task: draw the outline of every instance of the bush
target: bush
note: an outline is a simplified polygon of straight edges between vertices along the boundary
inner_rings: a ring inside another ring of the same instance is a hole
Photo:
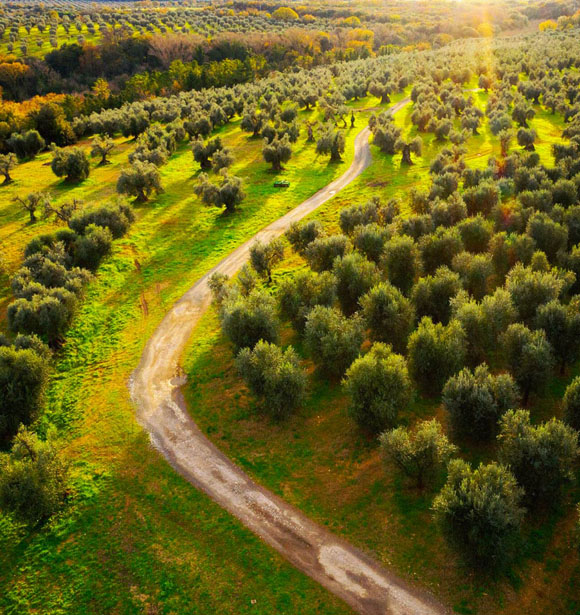
[[[0,397],[0,432],[3,438],[15,434],[20,423],[28,424],[35,419],[42,404],[48,379],[48,367],[46,357],[39,354],[32,348],[17,348],[0,346],[0,389],[3,393]]]
[[[52,431],[46,441],[42,441],[34,434],[22,426],[14,440],[11,451],[0,455],[0,508],[11,512],[18,518],[32,525],[46,520],[64,505],[68,489],[68,468],[60,457]]]
[[[277,343],[279,336],[279,323],[275,311],[274,301],[270,295],[262,291],[254,290],[246,298],[234,292],[226,297],[220,309],[220,315],[223,331],[234,345],[236,352],[245,347],[252,349],[261,340],[273,343]]]
[[[282,278],[278,296],[281,314],[285,318],[291,321],[294,327],[298,332],[303,333],[309,312],[317,305],[329,307],[333,304],[336,297],[336,280],[330,272],[324,272],[317,274],[309,270],[302,270],[290,278]]]
[[[412,387],[404,357],[393,353],[390,347],[382,343],[375,343],[367,354],[355,360],[346,372],[344,383],[346,389],[351,399],[349,410],[351,417],[362,427],[372,432],[377,433],[393,425],[396,421],[399,411],[403,411],[411,400],[412,392]]]
[[[411,431],[403,427],[384,432],[380,437],[380,447],[383,458],[389,460],[407,476],[415,480],[417,488],[422,489],[427,482],[431,482],[437,473],[448,461],[453,454],[457,451],[457,447],[450,443],[442,431],[441,425],[436,419],[428,421],[422,421]]]
[[[324,306],[315,306],[310,312],[307,317],[305,329],[305,345],[312,358],[328,375],[340,378],[358,355],[364,338],[364,333],[361,319],[356,316],[350,319],[343,316],[338,309]]]
[[[341,258],[337,258],[334,263],[333,272],[337,281],[337,295],[343,312],[347,315],[351,315],[358,309],[360,298],[376,284],[380,281],[379,272],[375,265],[358,253],[351,253]]]
[[[486,365],[479,365],[472,374],[471,370],[465,369],[450,378],[445,385],[442,395],[442,400],[445,408],[449,414],[451,423],[454,433],[461,437],[469,437],[475,440],[487,440],[494,434],[499,417],[509,409],[516,406],[519,401],[519,392],[515,383],[511,376],[507,374],[503,374],[496,376],[490,374]]]
[[[87,179],[90,173],[90,164],[88,156],[84,150],[75,147],[68,149],[60,149],[58,148],[53,151],[53,159],[51,163],[51,168],[54,174],[58,177],[65,177],[66,181],[71,182],[81,181]]]
[[[361,298],[360,303],[364,320],[369,329],[373,340],[388,343],[398,352],[403,353],[406,349],[408,336],[412,329],[415,317],[413,306],[409,300],[403,296],[399,290],[388,282],[384,282],[375,286]]]
[[[511,410],[504,415],[500,421],[500,432],[498,436],[500,461],[509,465],[518,482],[524,489],[527,501],[531,504],[555,502],[564,483],[573,479],[575,463],[579,455],[578,434],[568,426],[554,418],[547,422],[536,426],[531,425],[529,412],[524,410]]]
[[[563,400],[563,414],[565,422],[577,431],[580,431],[580,376],[574,379],[568,386],[565,392]]]
[[[447,483],[434,501],[433,506],[435,517],[446,539],[467,561],[479,567],[488,566],[494,571],[509,559],[517,537],[525,511],[520,505],[523,493],[512,473],[505,467],[496,463],[481,465],[474,471],[465,461],[457,459],[449,463]]]
[[[253,349],[245,348],[241,350],[236,360],[236,366],[253,394],[260,399],[264,411],[276,420],[287,418],[294,410],[302,404],[305,394],[306,378],[304,371],[300,368],[298,357],[291,346],[283,352],[278,346],[260,340]]]
[[[430,318],[424,317],[409,338],[408,349],[409,370],[415,382],[426,392],[430,394],[438,394],[449,377],[461,369],[464,364],[466,353],[466,341],[465,334],[460,324],[456,321],[451,321],[449,325],[445,326],[440,323],[434,324]]]
[[[531,331],[524,325],[520,323],[514,323],[508,327],[507,331],[501,336],[503,355],[510,370],[523,393],[523,401],[526,405],[530,392],[538,392],[543,389],[549,378],[554,365],[552,349],[543,330]]]

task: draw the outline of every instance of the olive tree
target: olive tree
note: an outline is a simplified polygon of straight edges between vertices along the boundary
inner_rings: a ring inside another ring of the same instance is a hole
[[[345,138],[343,130],[338,130],[331,125],[327,125],[318,140],[316,146],[317,153],[325,155],[330,155],[330,160],[333,162],[341,161],[341,156],[344,152],[345,148]]]
[[[110,163],[108,157],[115,147],[115,143],[111,138],[98,135],[94,139],[91,146],[91,157],[100,157],[99,166],[102,166]]]
[[[567,387],[563,398],[563,414],[565,422],[577,431],[580,432],[580,376],[574,379]]]
[[[294,327],[299,333],[303,333],[309,312],[317,305],[331,307],[336,298],[336,278],[329,272],[316,273],[309,270],[301,270],[291,277],[283,277],[279,285],[278,299],[281,313],[283,317],[291,321]]]
[[[300,366],[298,356],[291,346],[284,350],[273,344],[260,340],[253,349],[247,347],[242,349],[236,359],[236,365],[239,372],[254,395],[260,400],[260,404],[264,411],[274,419],[279,420],[286,418],[298,407],[302,404],[305,395],[306,383],[306,377],[304,371]]]
[[[0,508],[12,513],[19,519],[33,526],[46,520],[64,505],[69,490],[68,479],[68,466],[63,460],[53,431],[49,431],[46,440],[42,440],[28,429],[21,427],[14,439],[9,453],[0,453]]]
[[[252,348],[261,340],[273,343],[277,343],[279,336],[279,323],[276,313],[274,300],[269,294],[255,289],[247,296],[233,292],[226,295],[220,307],[219,315],[223,330],[232,343],[237,352],[243,348]]]
[[[374,344],[367,354],[356,359],[348,369],[343,382],[350,399],[349,412],[352,418],[362,427],[374,433],[378,433],[394,425],[399,412],[404,410],[410,402],[412,395],[412,387],[404,357],[392,352],[391,347],[379,342]]]
[[[495,432],[498,420],[507,410],[516,406],[520,398],[518,388],[510,374],[491,375],[486,364],[482,364],[472,372],[468,369],[464,369],[449,379],[445,385],[442,395],[443,405],[449,414],[452,427],[455,434],[460,437],[466,437],[476,440],[485,440],[490,438]]]
[[[253,243],[250,249],[250,262],[255,271],[261,276],[267,278],[269,285],[272,281],[272,268],[284,258],[284,243],[282,239],[278,238],[274,238],[269,242],[265,244],[259,240]]]
[[[239,204],[243,201],[246,195],[243,189],[242,180],[238,177],[229,175],[223,168],[222,173],[223,180],[219,186],[210,181],[207,175],[203,173],[199,176],[198,184],[194,187],[194,191],[202,200],[206,204],[218,207],[225,207],[228,213],[234,212]]]
[[[32,192],[25,197],[15,196],[15,201],[19,204],[21,208],[29,214],[30,223],[32,224],[37,221],[36,213],[38,209],[42,207],[48,199],[47,195],[41,192]]]
[[[390,344],[396,351],[401,353],[406,350],[408,337],[414,324],[415,316],[413,305],[397,288],[388,282],[382,282],[372,287],[360,300],[363,317],[373,340]]]
[[[408,354],[409,370],[414,380],[422,390],[429,394],[438,394],[449,377],[458,371],[463,367],[466,355],[466,341],[465,334],[459,322],[453,320],[446,327],[440,323],[434,324],[430,318],[424,317],[420,322],[418,328],[410,335],[408,343]]]
[[[0,399],[0,433],[3,438],[15,434],[20,423],[28,424],[35,419],[41,406],[48,379],[48,367],[46,359],[38,354],[34,350],[0,346],[0,388],[2,392]]]
[[[275,138],[270,142],[265,138],[262,153],[263,157],[266,162],[272,165],[272,170],[278,172],[282,170],[282,164],[288,162],[292,154],[292,150],[288,134],[286,134],[281,138]]]
[[[562,375],[566,367],[574,363],[580,356],[580,314],[576,305],[564,305],[554,300],[539,307],[536,318],[536,325],[546,333],[546,337],[554,352],[554,356],[559,364]]]
[[[317,305],[309,313],[306,320],[304,337],[307,350],[317,364],[331,377],[341,377],[357,356],[364,338],[364,331],[362,321],[359,317],[346,318],[337,308]]]
[[[555,502],[563,485],[573,479],[575,463],[580,451],[578,447],[578,433],[568,426],[554,418],[547,422],[537,425],[531,425],[529,412],[525,410],[510,410],[500,419],[500,430],[498,437],[500,460],[510,467],[518,482],[524,489],[527,502],[531,505]]]
[[[503,353],[506,363],[523,393],[523,403],[527,404],[531,392],[538,392],[542,390],[549,378],[554,365],[553,351],[546,338],[545,332],[541,330],[532,331],[520,323],[511,324],[500,339]]]
[[[147,201],[154,192],[159,193],[163,191],[161,184],[160,174],[157,166],[149,162],[135,161],[130,167],[122,171],[118,179],[116,188],[118,193],[136,197],[136,201],[142,203]]]
[[[474,470],[465,461],[457,459],[449,462],[447,482],[434,501],[433,506],[435,518],[448,542],[469,562],[477,567],[490,566],[495,568],[506,563],[512,554],[525,512],[521,504],[523,490],[519,487],[513,474],[504,466],[496,463],[482,464]]]
[[[389,461],[407,476],[414,480],[417,487],[422,490],[426,483],[431,482],[437,473],[457,451],[457,447],[451,444],[443,432],[440,423],[434,419],[429,421],[420,421],[413,430],[401,427],[382,433],[380,437],[380,450],[385,461]]]
[[[343,312],[347,315],[351,315],[358,309],[360,298],[376,284],[380,281],[380,276],[376,265],[368,260],[360,254],[353,252],[335,260],[333,268],[333,272],[337,282],[337,295]]]
[[[0,174],[4,175],[4,180],[3,185],[6,185],[12,182],[13,180],[10,174],[13,169],[17,167],[17,156],[13,153],[6,154],[0,154]]]
[[[66,149],[60,148],[53,149],[53,158],[51,164],[51,168],[54,174],[58,177],[65,177],[66,182],[75,182],[82,181],[88,178],[90,173],[90,165],[88,157],[84,149],[74,147]]]

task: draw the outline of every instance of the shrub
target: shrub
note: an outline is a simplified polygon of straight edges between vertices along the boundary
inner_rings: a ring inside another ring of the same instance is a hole
[[[500,421],[500,432],[498,436],[500,461],[509,465],[518,482],[524,489],[527,501],[532,504],[555,502],[564,483],[573,479],[573,470],[579,453],[578,444],[578,434],[568,426],[554,418],[547,422],[536,426],[531,425],[529,412],[524,410],[509,410]]]
[[[312,358],[328,375],[340,378],[358,355],[364,338],[364,333],[361,319],[356,316],[350,319],[342,315],[338,309],[324,306],[315,306],[310,312],[307,317],[305,329],[305,345]]]
[[[563,414],[565,422],[577,431],[580,431],[580,376],[574,379],[568,386],[565,392],[563,400]]]
[[[28,424],[35,419],[38,412],[41,407],[48,378],[48,368],[46,358],[40,355],[32,349],[19,349],[10,347],[0,346],[0,389],[3,393],[0,397],[0,433],[3,437],[14,435],[21,423]]]
[[[446,539],[466,560],[479,567],[488,566],[495,570],[509,559],[524,516],[524,510],[521,506],[523,491],[517,484],[515,477],[507,468],[496,463],[481,465],[474,471],[464,460],[455,459],[449,463],[447,482],[433,503],[435,517]]]
[[[68,468],[60,457],[52,431],[46,441],[42,441],[34,434],[22,426],[14,440],[10,453],[0,454],[0,507],[11,512],[18,518],[30,524],[34,525],[47,519],[62,507],[66,499],[68,488]]]
[[[226,297],[220,309],[220,318],[224,332],[234,345],[236,352],[245,347],[252,348],[261,340],[273,343],[277,343],[279,336],[279,324],[275,311],[274,301],[270,295],[261,291],[255,290],[246,297],[233,293]]]
[[[412,387],[405,360],[402,356],[392,352],[390,347],[382,343],[375,343],[367,354],[355,360],[345,374],[344,385],[350,397],[349,414],[362,427],[372,432],[377,433],[393,425],[396,421],[399,411],[404,410],[410,401],[412,394]]]
[[[495,376],[489,373],[487,366],[483,364],[476,368],[474,372],[464,369],[449,379],[445,385],[442,395],[443,404],[450,416],[451,423],[454,433],[461,437],[469,437],[475,440],[486,440],[494,434],[499,417],[509,409],[515,407],[519,401],[519,392],[515,383],[510,375],[506,374]]]
[[[422,489],[427,482],[431,482],[436,474],[448,461],[458,449],[447,438],[442,431],[441,425],[437,420],[423,421],[417,424],[414,431],[401,427],[383,433],[380,437],[380,447],[383,458],[389,460],[407,476],[414,479],[418,488]]]
[[[300,367],[298,357],[291,346],[284,351],[277,346],[264,341],[259,341],[253,349],[245,348],[241,350],[236,360],[236,366],[253,394],[260,399],[261,405],[266,413],[276,420],[280,420],[286,418],[303,402],[306,385],[306,378],[304,372]]]
[[[466,343],[465,334],[460,324],[456,321],[451,321],[449,325],[445,326],[440,323],[434,324],[430,318],[424,317],[420,322],[418,328],[409,336],[408,351],[409,371],[417,384],[426,392],[430,394],[436,394],[440,392],[447,379],[463,367],[466,354]]]
[[[415,317],[412,303],[394,286],[386,281],[375,286],[361,298],[360,303],[364,320],[369,329],[373,340],[388,343],[398,352],[403,353],[406,349],[408,336],[412,329]]]

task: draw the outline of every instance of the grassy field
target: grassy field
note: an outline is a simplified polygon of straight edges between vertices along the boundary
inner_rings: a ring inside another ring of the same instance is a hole
[[[136,613],[243,613],[302,612],[327,614],[348,613],[345,606],[291,567],[214,504],[181,479],[152,449],[136,422],[127,387],[131,371],[137,365],[143,345],[170,305],[199,277],[238,245],[346,170],[352,158],[354,138],[370,114],[364,113],[354,129],[347,130],[347,149],[342,164],[329,164],[326,158],[316,156],[313,145],[299,145],[282,175],[291,181],[291,189],[281,192],[272,188],[274,177],[261,159],[261,141],[240,132],[237,122],[221,131],[223,142],[235,148],[234,173],[245,178],[248,196],[238,213],[230,216],[201,204],[191,191],[198,170],[186,145],[161,169],[165,193],[137,210],[138,219],[125,239],[116,242],[114,255],[101,267],[97,279],[89,285],[83,307],[56,362],[46,411],[40,421],[40,428],[52,422],[60,427],[68,443],[65,455],[74,463],[75,493],[71,506],[48,526],[21,540],[21,535],[3,519],[0,576],[0,609],[8,613]],[[132,145],[122,140],[110,166],[94,170],[88,182],[72,187],[54,181],[45,155],[14,170],[15,183],[2,189],[7,198],[0,201],[0,228],[11,271],[17,268],[23,246],[31,237],[52,227],[49,223],[30,224],[10,198],[44,186],[60,198],[83,198],[89,203],[98,203],[114,193],[114,183]],[[8,304],[8,274],[2,281],[3,305]],[[356,107],[374,107],[376,98],[358,102]]]
[[[345,171],[352,158],[354,137],[369,117],[368,110],[358,116],[356,128],[347,131],[345,162],[336,166],[315,155],[313,145],[298,144],[282,175],[292,186],[281,193],[272,187],[274,177],[261,159],[261,142],[239,131],[239,120],[219,131],[223,141],[235,151],[233,173],[244,178],[248,198],[232,217],[201,204],[191,189],[199,171],[186,144],[161,168],[164,193],[136,209],[137,220],[127,237],[115,243],[114,255],[102,265],[56,363],[47,406],[39,428],[54,422],[65,436],[67,457],[73,462],[74,492],[71,505],[48,525],[29,535],[0,517],[0,609],[8,614],[115,613],[297,613],[344,614],[349,610],[308,578],[293,569],[222,510],[176,475],[151,447],[135,419],[126,384],[146,341],[170,305],[197,279],[234,248]],[[233,369],[231,350],[220,334],[214,311],[209,312],[197,330],[184,362],[191,381],[186,390],[194,419],[220,447],[258,480],[331,529],[364,548],[406,576],[417,578],[465,613],[516,612],[516,602],[536,613],[575,613],[574,588],[580,581],[579,563],[570,546],[570,518],[556,514],[550,523],[529,528],[528,548],[509,582],[476,585],[445,547],[429,521],[432,493],[416,494],[382,468],[374,442],[362,436],[346,416],[341,389],[313,376],[308,405],[286,425],[272,425],[254,412],[254,406]],[[13,185],[0,188],[0,241],[7,271],[0,281],[0,305],[3,312],[10,299],[9,276],[19,265],[23,246],[34,236],[56,227],[51,221],[28,225],[27,216],[11,201],[15,195],[39,189],[50,190],[56,199],[80,198],[93,205],[113,197],[117,178],[134,143],[120,138],[110,166],[94,168],[88,181],[75,186],[64,184],[50,172],[48,153],[15,169]],[[362,176],[314,215],[333,228],[341,206],[373,196],[403,195],[412,185],[427,184],[429,162],[441,146],[426,136],[424,156],[412,167],[400,169],[399,157],[384,157],[373,147],[374,163]],[[549,146],[559,133],[559,124],[542,111],[532,123],[541,136],[538,151],[549,162]],[[469,164],[486,165],[487,156],[498,148],[486,129],[470,142]],[[435,401],[419,400],[403,422],[441,412]],[[290,255],[276,271],[274,284],[303,264]],[[565,384],[560,380],[536,409],[546,415]],[[411,108],[406,107],[395,120],[409,132]],[[355,104],[356,108],[375,108],[378,99],[368,98]],[[286,331],[284,342],[300,346],[299,341]],[[486,458],[490,451],[478,451],[477,458]],[[478,93],[482,105],[486,94]]]

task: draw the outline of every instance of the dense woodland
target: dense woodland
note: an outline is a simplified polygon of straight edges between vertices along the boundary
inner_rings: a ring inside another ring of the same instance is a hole
[[[144,211],[169,190],[162,171],[184,149],[196,174],[189,193],[234,223],[248,200],[249,176],[233,172],[239,154],[227,139],[237,129],[247,143],[257,143],[274,179],[305,148],[332,166],[347,157],[347,128],[362,127],[357,105],[372,96],[376,103],[363,119],[370,129],[374,156],[391,160],[402,175],[432,150],[426,180],[393,198],[393,194],[348,203],[330,222],[312,218],[294,225],[283,237],[253,245],[250,260],[233,280],[219,274],[210,278],[215,308],[237,376],[249,390],[261,420],[277,427],[299,413],[319,379],[343,393],[353,429],[380,451],[386,473],[402,477],[405,491],[430,494],[430,520],[469,575],[478,574],[499,584],[525,564],[522,546],[531,530],[548,528],[555,517],[576,523],[580,414],[580,17],[577,2],[493,3],[482,13],[480,3],[443,4],[394,2],[388,8],[362,3],[285,6],[269,2],[237,2],[201,7],[187,3],[87,3],[63,0],[53,3],[7,2],[0,10],[0,174],[5,178],[0,192],[18,184],[24,166],[50,152],[50,170],[61,187],[82,186],[126,144],[129,154],[114,183],[118,198],[103,203],[60,198],[45,187],[18,193],[13,202],[31,229],[48,219],[57,229],[39,233],[23,245],[20,267],[5,273],[12,293],[0,339],[0,434],[1,442],[0,507],[4,510],[0,531],[34,533],[74,503],[75,489],[59,431],[44,416],[50,383],[91,284]],[[535,119],[541,111],[559,128],[547,156],[539,154]],[[499,149],[474,166],[474,140],[487,130]],[[410,124],[404,129],[388,111],[391,103],[408,99]],[[562,396],[545,414],[544,395],[564,383]],[[416,421],[408,416],[420,403],[438,409]],[[277,277],[277,269],[291,258],[290,276]],[[571,614],[579,603],[572,595],[567,602]]]

